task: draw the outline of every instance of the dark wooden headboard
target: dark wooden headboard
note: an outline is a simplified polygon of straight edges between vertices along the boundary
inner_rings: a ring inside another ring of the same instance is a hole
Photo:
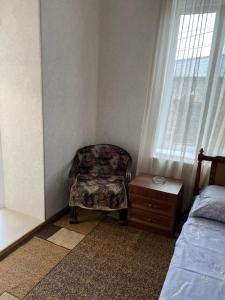
[[[202,161],[207,161],[211,162],[211,168],[209,178],[209,183],[207,184],[214,185],[218,185],[225,186],[225,157],[219,156],[214,156],[216,157],[204,155],[204,151],[205,150],[201,149],[198,156],[198,165],[196,175],[194,188],[193,195],[197,195],[199,193],[200,187],[201,170],[202,166]]]

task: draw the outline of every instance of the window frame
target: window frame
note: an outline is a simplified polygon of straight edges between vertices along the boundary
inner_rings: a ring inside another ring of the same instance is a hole
[[[168,85],[166,92],[165,89],[162,94],[163,103],[161,105],[156,132],[153,155],[154,158],[161,158],[166,160],[170,159],[169,158],[170,149],[161,148],[160,145],[162,145],[162,140],[164,137],[163,131],[165,130],[167,122],[168,115],[168,110],[171,103],[172,97],[172,87],[175,76],[168,76],[172,70],[175,65],[179,30],[180,24],[180,18],[182,15],[206,13],[216,13],[211,46],[209,58],[208,73],[207,71],[206,82],[207,87],[205,93],[203,107],[201,114],[201,123],[199,126],[197,134],[200,138],[198,140],[196,144],[190,147],[190,151],[185,151],[184,160],[185,162],[190,163],[194,162],[199,149],[208,137],[209,133],[204,135],[204,130],[207,122],[209,122],[208,113],[209,108],[211,103],[210,102],[212,90],[212,85],[216,83],[213,82],[219,77],[217,70],[218,64],[216,64],[218,57],[222,58],[225,38],[225,4],[220,9],[216,6],[208,11],[203,11],[197,10],[183,13],[182,10],[178,11],[176,15],[176,31],[173,33],[176,41],[170,51],[169,55],[171,62],[165,78],[169,78],[170,82]],[[181,150],[173,152],[173,161],[180,161],[182,150],[183,144],[180,145]],[[165,101],[165,94],[170,95],[170,101]],[[220,28],[224,28],[223,33],[221,39],[221,33]]]

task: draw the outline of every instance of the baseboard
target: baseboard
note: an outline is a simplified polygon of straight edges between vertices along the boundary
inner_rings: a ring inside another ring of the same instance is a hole
[[[33,237],[36,232],[40,230],[45,226],[56,221],[58,219],[64,215],[69,211],[69,207],[67,206],[51,217],[46,220],[42,223],[27,233],[12,244],[0,252],[0,261],[14,251],[20,246],[25,243],[31,238]]]

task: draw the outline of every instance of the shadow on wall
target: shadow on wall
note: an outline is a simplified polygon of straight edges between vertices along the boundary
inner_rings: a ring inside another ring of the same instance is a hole
[[[46,202],[45,211],[45,216],[47,220],[49,218],[68,205],[69,198],[68,179],[69,170],[70,170],[72,163],[72,159],[71,162],[66,165],[62,168],[50,178],[45,178],[45,204]]]

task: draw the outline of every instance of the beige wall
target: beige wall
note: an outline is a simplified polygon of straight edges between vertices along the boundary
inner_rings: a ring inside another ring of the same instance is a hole
[[[95,143],[96,123],[97,86],[98,70],[98,47],[99,25],[99,0],[41,0],[42,54],[43,80],[44,135],[45,169],[45,195],[46,217],[50,217],[68,204],[68,196],[67,179],[71,161],[75,153],[78,148],[88,144]]]
[[[134,160],[134,165],[136,164],[141,132],[143,114],[145,106],[147,90],[149,82],[149,70],[152,64],[160,9],[160,1],[150,0],[102,0],[101,3],[100,49],[99,58],[98,101],[97,140],[99,142],[113,143],[122,146],[130,152]]]
[[[39,12],[39,0],[33,0],[26,1],[16,0],[0,0],[0,109],[1,129],[3,162],[5,193],[5,206],[12,209],[25,213],[40,219],[44,219],[44,187],[43,164],[43,143],[42,120],[41,76],[40,59],[40,35]]]

